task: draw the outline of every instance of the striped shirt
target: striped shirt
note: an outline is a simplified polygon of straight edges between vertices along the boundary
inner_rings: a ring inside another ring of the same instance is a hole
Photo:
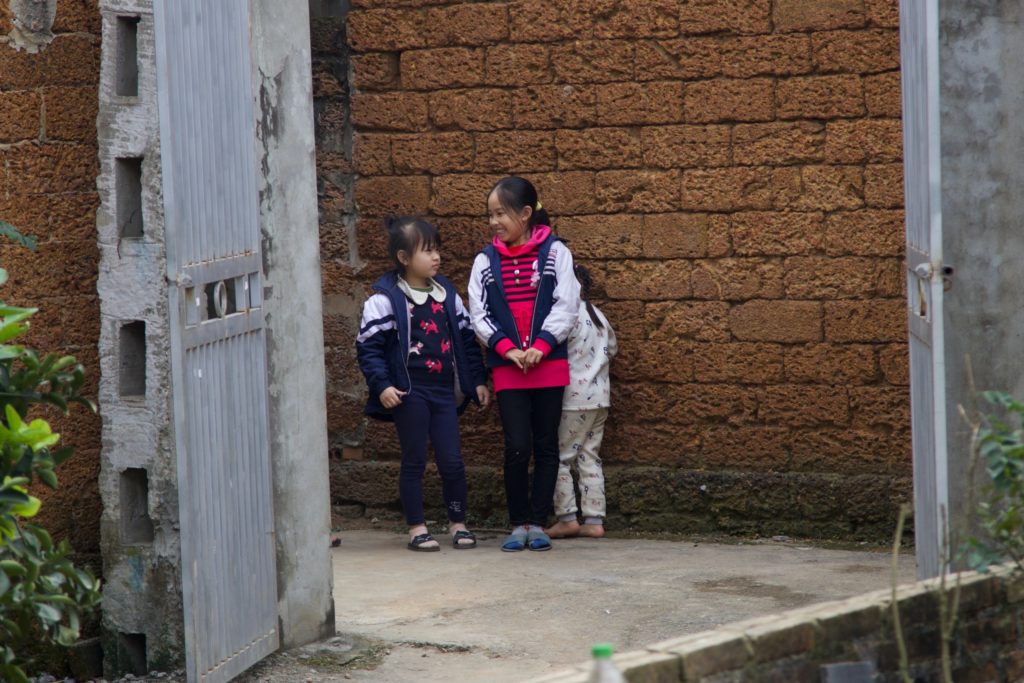
[[[537,266],[538,248],[534,244],[531,248],[520,253],[512,251],[513,255],[501,254],[501,275],[507,303],[511,304],[527,302],[533,302],[535,298],[539,281],[537,274]]]

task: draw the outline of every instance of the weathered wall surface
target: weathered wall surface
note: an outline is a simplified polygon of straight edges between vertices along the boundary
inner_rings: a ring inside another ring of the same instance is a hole
[[[958,415],[959,405],[973,405],[975,390],[997,389],[1024,396],[1024,381],[1019,360],[1024,349],[1024,308],[1019,287],[1024,259],[1024,244],[1019,238],[1020,195],[1014,190],[1024,178],[1024,167],[1020,162],[1024,124],[1015,113],[1020,108],[1024,82],[1024,29],[1021,24],[1021,6],[993,0],[985,3],[942,3],[940,13],[939,97],[942,103],[941,142],[943,261],[955,269],[951,287],[944,296],[947,437],[949,444],[950,515],[952,519],[968,517],[971,498],[969,481],[971,429]],[[988,475],[980,471],[976,487],[988,483]]]
[[[790,532],[853,538],[888,536],[895,504],[910,494],[909,422],[904,302],[898,23],[896,0],[724,0],[449,2],[442,0],[354,0],[347,17],[314,21],[314,84],[317,106],[329,417],[334,448],[334,503],[360,503],[375,513],[396,507],[395,441],[389,426],[364,425],[360,413],[364,389],[353,360],[353,328],[370,282],[387,267],[378,219],[393,212],[429,215],[443,228],[445,272],[464,286],[472,256],[488,238],[483,199],[494,179],[515,171],[532,179],[574,253],[596,274],[598,301],[623,339],[615,368],[615,406],[604,449],[612,520],[656,529]],[[472,468],[472,511],[501,519],[500,434],[495,415],[464,420],[464,452]]]
[[[260,195],[261,227],[265,275],[269,409],[281,641],[286,648],[335,635],[331,556],[327,542],[330,524],[327,454],[321,300],[315,294],[320,287],[312,105],[311,100],[309,17],[305,0],[260,0],[252,4],[254,54],[259,123],[257,127],[262,169]]]
[[[39,250],[34,253],[0,243],[0,262],[10,271],[11,281],[0,290],[0,299],[14,304],[40,307],[25,342],[39,349],[73,354],[86,366],[90,396],[96,397],[98,375],[97,344],[101,328],[96,283],[99,256],[95,233],[97,206],[97,117],[100,35],[100,13],[96,0],[60,0],[55,3],[0,3],[0,217],[39,239]],[[76,407],[68,417],[54,421],[66,444],[75,447],[76,455],[58,470],[61,487],[56,493],[40,487],[42,523],[58,537],[69,538],[78,553],[92,556],[97,570],[100,539],[99,525],[101,508],[98,484],[100,437],[100,419]],[[45,22],[38,33],[18,18],[37,19],[53,12],[52,36],[46,35]]]
[[[101,55],[98,130],[100,165],[99,187],[101,202],[96,219],[96,238],[101,254],[97,289],[101,302],[99,401],[103,412],[103,444],[99,481],[103,507],[101,532],[105,581],[102,628],[105,672],[109,678],[121,673],[171,669],[181,666],[184,656],[180,522],[171,383],[170,331],[166,277],[167,270],[153,7],[149,0],[102,0],[103,42]],[[127,181],[126,165],[138,172],[134,183]],[[133,86],[122,80],[125,73],[137,74]],[[123,32],[133,25],[134,38]]]

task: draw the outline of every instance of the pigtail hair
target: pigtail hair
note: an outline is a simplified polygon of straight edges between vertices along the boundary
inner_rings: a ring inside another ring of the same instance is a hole
[[[539,209],[535,209],[531,217],[530,224],[531,229],[538,225],[546,225],[553,228],[550,217],[546,209],[542,207]]]
[[[590,291],[592,287],[592,279],[588,269],[581,265],[577,264],[573,266],[575,274],[580,283],[581,289],[581,298],[584,302],[589,316],[594,325],[602,330],[605,326],[601,321],[595,309],[590,301]]]

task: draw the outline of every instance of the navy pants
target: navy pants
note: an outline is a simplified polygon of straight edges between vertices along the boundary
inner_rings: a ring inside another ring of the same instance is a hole
[[[452,522],[463,522],[465,518],[467,488],[464,464],[461,454],[457,409],[453,386],[448,382],[415,383],[411,391],[402,398],[402,403],[392,411],[401,449],[401,465],[399,483],[400,497],[408,526],[422,525],[425,520],[423,509],[423,477],[427,461],[428,441],[432,444],[438,469],[442,482],[442,490],[448,518]]]
[[[546,526],[553,510],[553,500],[559,467],[558,434],[562,409],[564,387],[532,389],[509,389],[498,392],[497,397],[505,439],[504,479],[509,515],[512,526],[527,524]],[[532,454],[534,463],[532,490],[529,469]]]

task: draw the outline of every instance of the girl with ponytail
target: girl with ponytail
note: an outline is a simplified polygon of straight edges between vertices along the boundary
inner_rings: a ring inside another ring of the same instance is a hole
[[[580,286],[574,274],[572,253],[552,232],[549,218],[532,183],[520,177],[508,177],[499,181],[487,195],[487,208],[493,239],[475,258],[468,289],[471,322],[478,338],[485,344],[502,422],[505,442],[504,469],[505,488],[512,531],[502,544],[502,551],[545,551],[553,547],[544,529],[550,518],[559,465],[558,432],[564,391],[569,382],[568,350],[565,341],[577,319],[580,306]],[[531,482],[531,459],[535,463]]]

